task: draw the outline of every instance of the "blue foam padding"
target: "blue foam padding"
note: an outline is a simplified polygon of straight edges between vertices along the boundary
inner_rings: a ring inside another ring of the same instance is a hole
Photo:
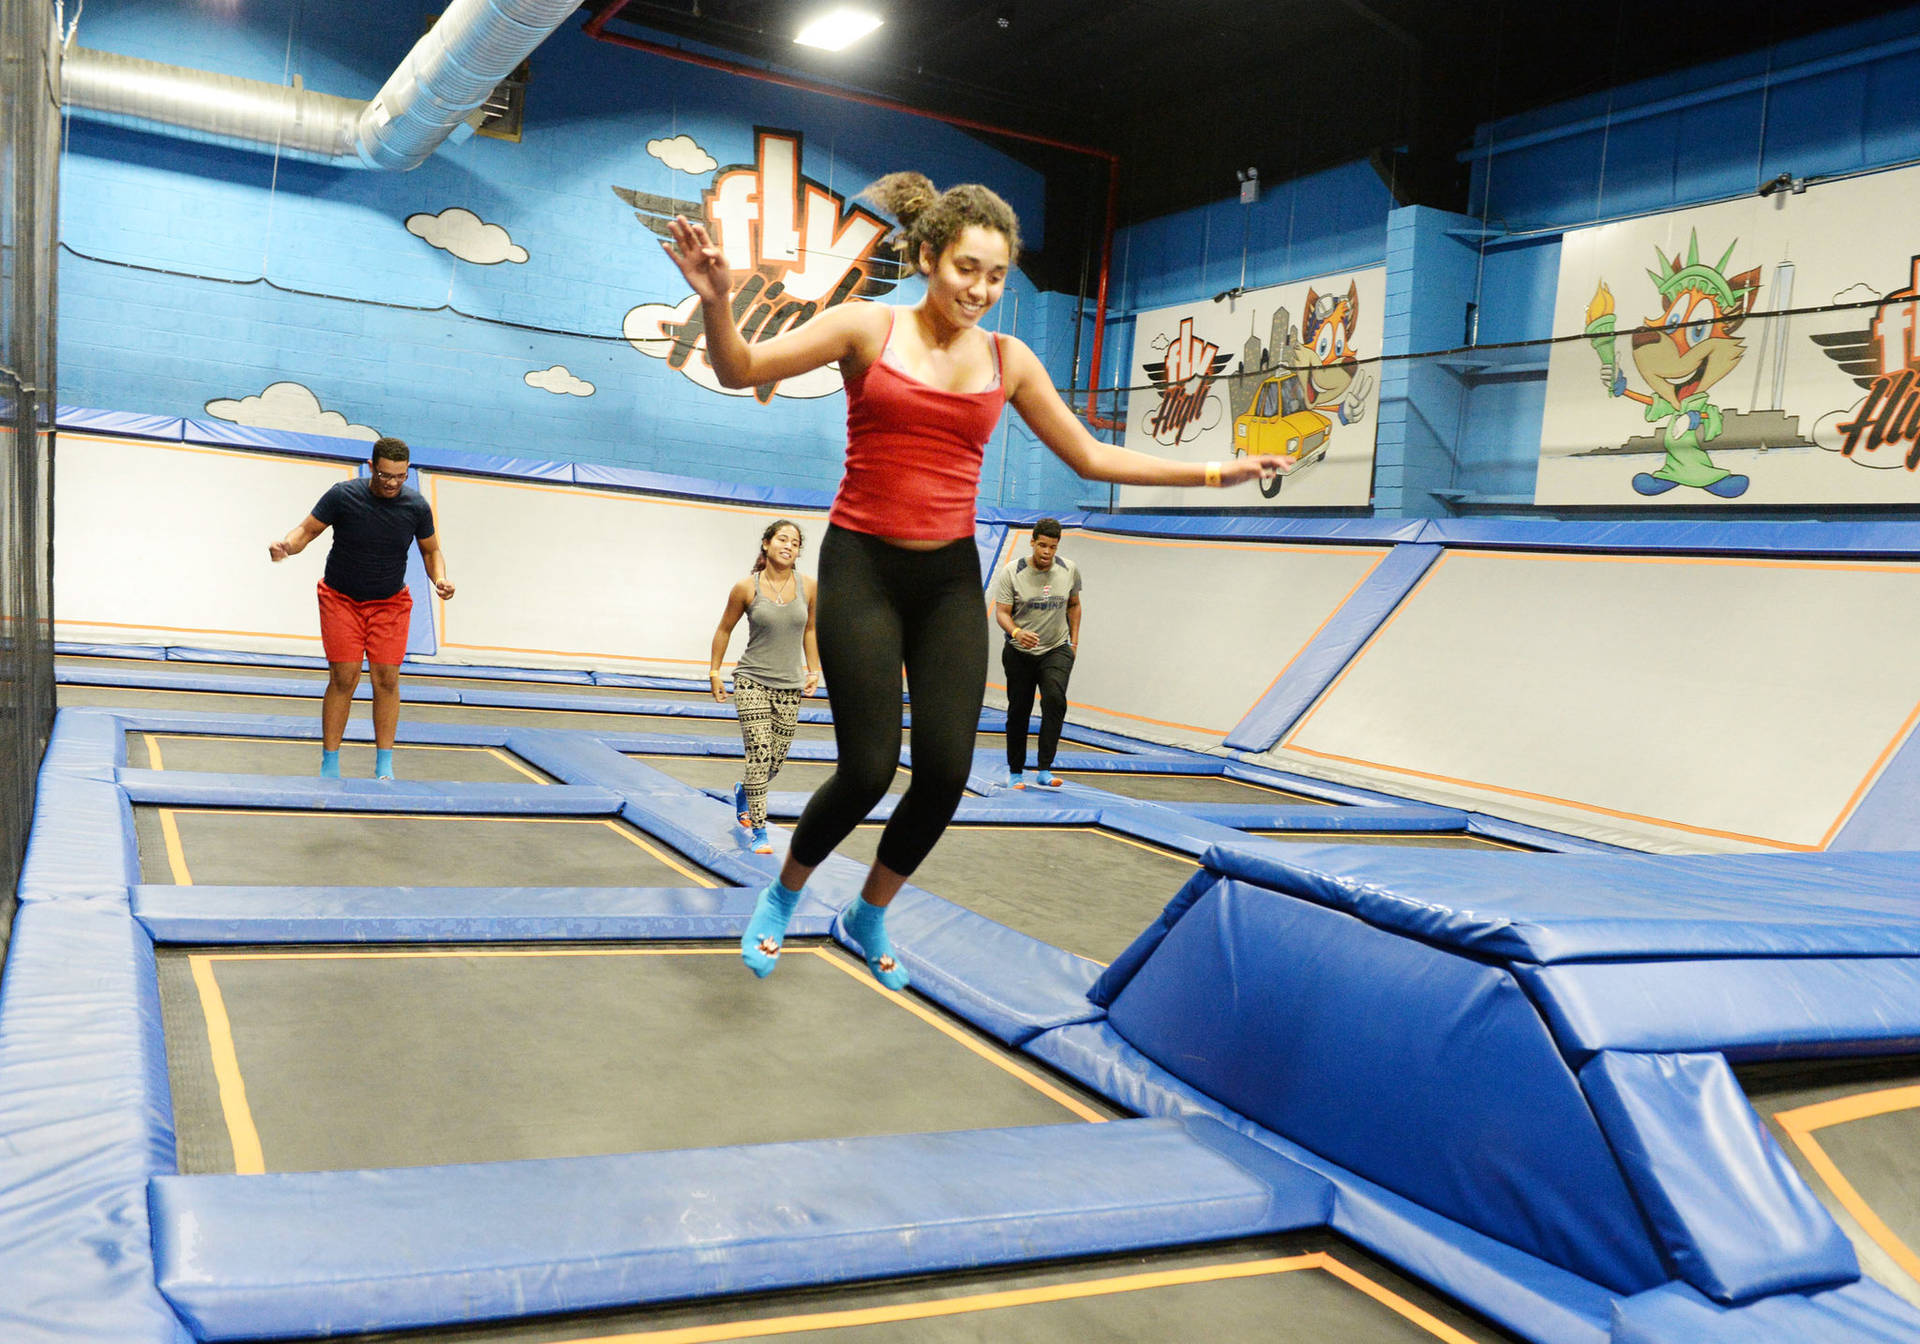
[[[1117,756],[1101,753],[1063,753],[1057,754],[1053,768],[1057,771],[1072,770],[1077,772],[1098,773],[1171,775],[1194,777],[1219,777],[1226,773],[1226,762],[1219,757],[1169,755],[1162,757]]]
[[[1468,815],[1458,810],[1422,804],[1395,806],[1341,806],[1234,804],[1180,802],[1168,805],[1185,814],[1225,828],[1241,830],[1264,829],[1336,832],[1445,833],[1468,830]]]
[[[1668,1278],[1639,1209],[1574,1077],[1522,989],[1506,971],[1378,929],[1340,912],[1229,880],[1200,893],[1111,1001],[1107,1020],[1115,1032],[1160,1067],[1246,1118],[1443,1215],[1617,1291],[1641,1291]]]
[[[319,715],[243,715],[220,711],[170,711],[145,707],[103,708],[91,712],[115,715],[119,731],[196,735],[252,737],[319,741],[321,730]],[[403,718],[397,729],[396,743],[488,747],[505,747],[511,729],[504,725],[410,722]],[[369,742],[373,740],[372,724],[365,718],[350,719],[345,734],[346,741]]]
[[[1677,855],[1618,853],[1539,854],[1318,845],[1245,844],[1216,846],[1205,861],[1222,872],[1359,915],[1370,922],[1476,953],[1540,963],[1613,957],[1834,956],[1920,956],[1920,925],[1912,892],[1920,888],[1920,853]]]
[[[402,1170],[156,1179],[151,1190],[159,1284],[201,1340],[370,1331],[751,1292],[1005,1263],[1273,1233],[1322,1225],[1330,1202],[1325,1180],[1206,1119],[1119,1121]]]
[[[1920,958],[1868,957],[1775,957],[1570,963],[1516,969],[1567,1054],[1577,1061],[1600,1050],[1660,1052],[1714,1050],[1738,1060],[1920,1051]]]
[[[737,711],[732,704],[681,700],[655,701],[549,692],[496,690],[489,688],[468,688],[459,693],[460,703],[478,707],[532,708],[612,714],[642,714],[652,716],[737,720]],[[805,723],[831,723],[831,712],[823,705],[803,705],[797,712],[798,721]]]
[[[913,988],[999,1040],[1016,1046],[1045,1030],[1103,1015],[1085,996],[1102,968],[1098,964],[1040,941],[910,885],[889,905],[886,926],[896,956],[911,974]]]
[[[297,679],[198,672],[162,671],[139,668],[116,669],[68,668],[56,669],[56,681],[67,684],[144,689],[167,689],[216,693],[320,699],[327,683],[324,678]],[[461,704],[461,694],[453,689],[411,682],[402,676],[400,698],[406,703]],[[362,701],[371,699],[371,682],[363,675],[353,697]]]
[[[189,1337],[155,1286],[146,1195],[149,1178],[174,1170],[172,1114],[152,946],[119,897],[102,892],[96,898],[24,901],[15,916],[5,978],[0,980],[0,1246],[0,1338],[16,1344],[180,1344]]]
[[[1232,539],[1252,538],[1293,541],[1362,544],[1396,543],[1421,540],[1428,525],[1419,519],[1325,519],[1247,514],[1204,514],[1164,515],[1130,514],[1089,516],[1091,524],[1083,529],[1093,534],[1190,537]]]
[[[593,683],[592,675],[583,671],[560,669],[515,668],[502,666],[429,663],[409,658],[402,663],[402,676],[443,676],[508,681],[576,685]],[[170,660],[204,663],[283,667],[322,670],[329,666],[324,657],[197,648],[175,646],[167,649],[165,656]]]
[[[17,890],[22,902],[69,894],[122,889],[139,880],[140,864],[130,807],[126,796],[113,780],[117,761],[124,758],[124,739],[113,716],[96,710],[71,708],[58,711],[37,781],[32,825]]]
[[[1100,812],[1101,824],[1109,830],[1188,855],[1196,862],[1215,844],[1227,839],[1239,839],[1232,830],[1180,809],[1130,800],[1103,807]]]
[[[138,804],[306,809],[320,811],[390,812],[463,815],[608,816],[618,812],[626,800],[609,790],[588,786],[492,782],[350,779],[323,779],[316,776],[277,776],[121,768],[116,775],[131,801]]]
[[[647,493],[721,500],[823,512],[830,508],[833,497],[830,493],[789,487],[758,486],[667,474],[626,467],[581,462],[574,464],[574,483],[583,486],[610,486]]]
[[[1908,522],[1852,521],[1739,521],[1717,517],[1710,520],[1627,520],[1604,522],[1513,519],[1460,519],[1428,520],[1419,533],[1420,542],[1470,548],[1533,549],[1552,551],[1692,552],[1712,554],[1805,555],[1873,554],[1877,556],[1920,556],[1920,524]]]
[[[177,646],[169,646],[165,652],[167,660],[194,663],[230,664],[240,666],[265,666],[309,670],[326,670],[330,664],[322,656],[246,651],[235,651]]]
[[[1268,751],[1325,691],[1442,554],[1440,546],[1402,544],[1390,550],[1288,664],[1260,700],[1222,740],[1226,747],[1255,752]]]
[[[1349,806],[1408,806],[1411,800],[1384,792],[1293,774],[1236,758],[1227,758],[1228,762],[1223,772],[1230,779],[1268,785]]]
[[[1467,830],[1471,834],[1553,852],[1629,853],[1625,848],[1599,841],[1570,835],[1479,813],[1469,813]]]
[[[442,448],[426,445],[411,448],[411,461],[416,468],[488,475],[512,478],[573,483],[575,465],[566,461]]]
[[[1610,1344],[1911,1344],[1920,1338],[1920,1311],[1873,1281],[1864,1280],[1838,1288],[1806,1294],[1784,1294],[1732,1308],[1713,1303],[1685,1285],[1673,1284],[1617,1302]]]
[[[1085,511],[1061,512],[1049,514],[1042,510],[1015,508],[997,505],[987,505],[983,503],[976,509],[976,519],[983,524],[1002,526],[1015,530],[1029,530],[1040,518],[1051,516],[1061,523],[1064,529],[1084,529],[1095,519],[1104,516]]]
[[[607,672],[595,672],[590,674],[590,680],[593,685],[640,689],[692,690],[707,691],[710,683],[697,682],[690,678]]]
[[[994,568],[1009,531],[1007,526],[976,520],[974,535],[983,585],[983,589],[990,585]]]
[[[161,661],[167,657],[167,650],[161,646],[83,643],[63,641],[57,641],[55,645],[55,656],[79,656],[125,658],[147,661]]]
[[[1920,844],[1920,732],[1909,735],[1827,847],[1828,851],[1913,849]]]
[[[103,435],[157,439],[177,442],[181,440],[186,421],[181,417],[59,405],[56,409],[56,425],[59,430],[91,433]]]
[[[252,448],[357,463],[366,462],[372,447],[369,441],[296,431],[261,428],[223,420],[188,417],[183,424],[182,438],[187,442],[207,445]]]
[[[133,912],[157,943],[220,944],[571,941],[738,938],[749,920],[759,888],[596,888],[280,887],[143,885],[132,888]],[[788,931],[796,937],[828,937],[836,911],[804,895]]]
[[[1589,1281],[1437,1215],[1258,1126],[1190,1088],[1140,1055],[1103,1021],[1065,1026],[1032,1039],[1023,1049],[1137,1114],[1177,1117],[1210,1116],[1328,1178],[1335,1185],[1334,1229],[1497,1323],[1540,1344],[1607,1344],[1612,1294]]]
[[[1849,1240],[1764,1127],[1724,1058],[1717,1054],[1647,1054],[1604,1051],[1581,1068],[1580,1080],[1632,1187],[1679,1277],[1716,1301],[1730,1304],[1762,1295],[1835,1286],[1860,1278],[1860,1266]]]

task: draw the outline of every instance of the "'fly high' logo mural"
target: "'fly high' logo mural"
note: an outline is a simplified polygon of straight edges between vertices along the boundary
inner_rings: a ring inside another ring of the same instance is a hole
[[[1213,428],[1221,418],[1220,402],[1214,394],[1214,383],[1233,357],[1193,332],[1193,319],[1187,316],[1180,321],[1178,334],[1167,340],[1162,360],[1143,363],[1142,368],[1160,395],[1160,405],[1147,417],[1147,428],[1155,441],[1168,447],[1180,443],[1190,430],[1196,433]]]
[[[764,340],[798,327],[831,306],[890,293],[905,272],[902,263],[872,254],[889,230],[885,221],[801,173],[802,137],[797,133],[758,129],[755,163],[719,167],[699,201],[680,200],[618,187],[612,189],[650,230],[664,237],[675,214],[705,221],[735,275],[732,316],[749,343]],[[723,392],[706,360],[703,316],[697,298],[690,295],[674,306],[646,303],[627,313],[623,334],[640,352],[662,359],[702,387]],[[837,370],[825,368],[749,390],[763,404],[776,395],[819,398],[842,387]]]
[[[1840,454],[1862,466],[1903,467],[1910,473],[1920,469],[1920,255],[1910,259],[1910,283],[1905,290],[1887,296],[1878,306],[1866,336],[1879,364],[1875,375],[1857,380],[1866,386],[1867,396],[1838,427]]]

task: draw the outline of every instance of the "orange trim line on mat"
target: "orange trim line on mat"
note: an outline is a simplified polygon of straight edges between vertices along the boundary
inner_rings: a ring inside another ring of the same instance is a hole
[[[1206,1283],[1263,1277],[1306,1270],[1325,1271],[1447,1344],[1474,1344],[1470,1338],[1417,1306],[1321,1251],[1301,1255],[1137,1273],[1028,1288],[862,1308],[814,1312],[744,1321],[570,1339],[562,1344],[706,1344],[881,1325]]]
[[[81,620],[60,616],[56,624],[63,626],[84,626],[98,628],[148,630],[178,633],[230,635],[258,638],[284,639],[318,643],[319,637],[314,635],[191,627],[182,627],[144,623]]]
[[[1674,820],[1470,780],[1299,746],[1296,739],[1403,612],[1407,611],[1455,554],[1443,554],[1283,739],[1277,748],[1396,774],[1466,787],[1496,794],[1552,804],[1597,815],[1642,822],[1665,828],[1798,852],[1823,851],[1843,827],[1851,812],[1920,718],[1919,701],[1868,770],[1819,841],[1810,844],[1692,825]],[[1758,558],[1690,556],[1676,557],[1587,555],[1551,555],[1534,552],[1472,552],[1478,558],[1549,560],[1564,563],[1652,563],[1798,569],[1842,572],[1911,573],[1911,566],[1763,560]]]
[[[561,494],[571,497],[590,495],[609,499],[642,500],[664,506],[771,518],[781,516],[780,511],[761,507],[706,503],[660,496],[642,495],[606,487],[582,486],[547,486],[511,481],[462,478],[464,484]],[[522,653],[547,656],[704,666],[706,660],[611,653],[599,650],[581,651],[463,643],[449,639],[445,601],[435,596],[439,647],[488,652]],[[428,477],[430,502],[438,526],[440,511],[438,492],[440,478],[438,474]]]
[[[1816,1130],[1841,1123],[1908,1109],[1920,1108],[1920,1085],[1909,1085],[1850,1096],[1774,1113],[1773,1118],[1794,1142],[1843,1207],[1906,1274],[1920,1282],[1920,1257],[1883,1221],[1840,1170],[1813,1135]]]
[[[255,743],[268,742],[310,746],[313,739],[260,737],[176,732],[160,733],[147,732],[142,734],[148,749],[151,767],[158,771],[165,771],[158,739],[238,742]],[[496,747],[455,744],[412,743],[396,743],[396,749],[407,750],[485,752],[540,786],[548,786],[551,782]],[[371,744],[347,743],[346,746],[366,746],[370,748]]]

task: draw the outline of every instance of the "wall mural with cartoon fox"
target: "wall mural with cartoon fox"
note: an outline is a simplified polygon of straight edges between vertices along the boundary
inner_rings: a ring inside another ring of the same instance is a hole
[[[1539,504],[1664,504],[1699,507],[1817,503],[1920,503],[1920,230],[1907,204],[1920,186],[1920,170],[1906,169],[1580,230],[1563,239],[1535,502]]]
[[[1235,506],[1297,508],[1366,506],[1371,496],[1379,327],[1385,287],[1385,268],[1258,289],[1141,313],[1136,322],[1126,420],[1126,446],[1182,460],[1224,460],[1238,453],[1273,454],[1285,464],[1272,481],[1233,487]],[[1119,493],[1122,507],[1188,505],[1175,490],[1128,486]]]

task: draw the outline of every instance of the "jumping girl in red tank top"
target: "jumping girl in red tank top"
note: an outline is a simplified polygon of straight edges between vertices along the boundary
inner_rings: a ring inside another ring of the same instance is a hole
[[[1096,440],[1063,402],[1036,355],[1017,338],[979,331],[979,323],[1000,297],[1019,248],[1017,220],[1004,201],[985,187],[965,184],[940,193],[920,174],[896,172],[862,193],[901,222],[897,244],[926,280],[926,295],[910,309],[860,302],[839,305],[765,342],[749,344],[738,332],[730,307],[732,272],[702,225],[677,218],[665,247],[701,301],[709,362],[724,387],[761,386],[837,362],[847,388],[849,438],[846,466],[819,559],[817,640],[834,718],[838,757],[835,773],[812,797],[799,822],[779,878],[761,893],[742,943],[743,958],[758,976],[773,970],[788,920],[809,875],[883,796],[899,764],[901,729],[900,670],[905,667],[911,704],[912,783],[888,823],[861,895],[839,920],[880,983],[897,990],[909,983],[884,931],[884,910],[945,829],[963,793],[972,758],[987,673],[983,587],[973,533],[982,452],[1004,404],[1011,403],[1041,441],[1083,479],[1141,485],[1220,486],[1274,475],[1280,460],[1267,456],[1204,464],[1161,459]]]

